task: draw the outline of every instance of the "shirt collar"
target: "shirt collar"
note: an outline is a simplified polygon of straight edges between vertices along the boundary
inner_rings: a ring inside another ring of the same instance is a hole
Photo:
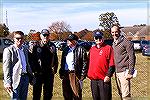
[[[18,49],[22,50],[23,48],[23,46],[17,47],[14,43],[14,47],[18,50]]]
[[[75,49],[75,46],[71,47],[68,48],[72,51]]]

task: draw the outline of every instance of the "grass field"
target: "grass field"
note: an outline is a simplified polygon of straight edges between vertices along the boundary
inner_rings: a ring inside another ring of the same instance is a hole
[[[148,96],[150,88],[149,81],[150,83],[150,76],[149,78],[150,72],[150,58],[148,57],[142,56],[141,53],[136,53],[136,68],[138,71],[137,77],[132,79],[131,83],[131,91],[133,99],[134,100],[150,100],[150,98]],[[61,81],[57,73],[55,76],[54,88],[53,95],[53,100],[63,100],[61,84]],[[90,85],[90,81],[88,78],[84,80],[83,89],[83,100],[92,100],[91,95]],[[6,92],[3,87],[3,83],[2,81],[3,77],[2,70],[2,62],[0,62],[0,100],[9,100],[9,96]],[[113,100],[120,100],[117,91],[115,82],[115,78],[113,76],[112,81],[112,88]],[[28,100],[31,100],[32,98],[32,86],[29,86],[29,89]],[[61,52],[58,52],[59,61],[60,63]]]

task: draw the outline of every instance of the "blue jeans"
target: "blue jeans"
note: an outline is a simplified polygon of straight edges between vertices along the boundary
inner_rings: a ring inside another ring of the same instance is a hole
[[[28,88],[29,83],[29,79],[28,75],[22,75],[20,81],[20,82],[17,88],[13,90],[13,95],[11,99],[12,100],[27,100]]]

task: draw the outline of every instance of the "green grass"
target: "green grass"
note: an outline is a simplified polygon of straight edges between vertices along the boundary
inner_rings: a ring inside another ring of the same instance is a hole
[[[150,70],[149,65],[150,67],[150,58],[148,57],[142,56],[141,53],[137,53],[136,56],[136,68],[138,71],[137,77],[132,79],[131,84],[131,91],[133,99],[134,100],[149,100],[148,96],[150,88],[149,82],[150,82],[149,72]],[[59,77],[58,72],[55,76],[54,87],[53,96],[53,100],[63,100],[62,92],[61,79]],[[92,100],[90,86],[90,81],[88,78],[84,80],[83,89],[83,100]],[[9,96],[6,92],[3,87],[2,76],[3,78],[2,69],[2,62],[0,62],[0,100],[9,100]],[[112,77],[112,88],[113,100],[120,100],[116,87],[115,79],[116,78]],[[32,86],[30,85],[29,87],[28,100],[31,100],[32,98]],[[61,53],[61,52],[58,52],[59,61],[60,63]],[[59,68],[58,69],[59,71]]]

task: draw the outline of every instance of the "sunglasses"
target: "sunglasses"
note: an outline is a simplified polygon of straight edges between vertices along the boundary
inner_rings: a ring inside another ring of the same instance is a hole
[[[102,39],[102,37],[101,36],[97,36],[96,35],[95,40]]]
[[[41,34],[45,37],[48,37],[50,35],[48,34]]]
[[[15,39],[20,40],[21,39],[22,41],[23,37],[15,37]]]

